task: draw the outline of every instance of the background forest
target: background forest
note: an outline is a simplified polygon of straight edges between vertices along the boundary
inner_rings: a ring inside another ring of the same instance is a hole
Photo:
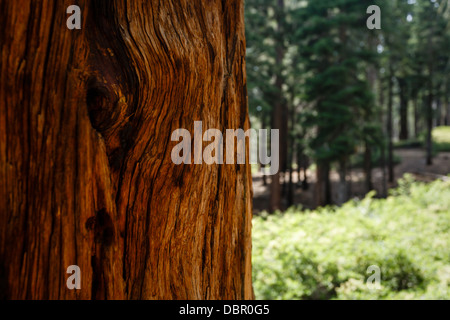
[[[265,169],[262,165],[253,168],[254,204],[253,254],[255,294],[257,298],[278,299],[343,299],[376,298],[449,299],[450,269],[450,181],[450,0],[319,0],[311,1],[289,0],[246,0],[247,71],[250,112],[253,127],[280,129],[280,173],[272,177],[261,174]],[[367,9],[371,4],[381,7],[381,30],[370,30],[366,27]],[[371,264],[381,268],[381,288],[371,291],[366,284]]]

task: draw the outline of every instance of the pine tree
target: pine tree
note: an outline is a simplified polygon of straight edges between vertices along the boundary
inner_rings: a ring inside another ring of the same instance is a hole
[[[373,112],[373,98],[366,79],[362,78],[363,70],[363,62],[369,60],[371,55],[363,40],[364,36],[361,30],[365,25],[365,16],[360,14],[370,5],[369,1],[344,0],[346,1],[313,1],[309,2],[303,13],[304,23],[302,34],[304,41],[301,51],[307,73],[306,88],[306,94],[308,101],[314,103],[314,111],[309,123],[315,129],[315,136],[308,142],[317,165],[317,204],[322,205],[331,203],[331,186],[329,174],[333,163],[338,162],[341,179],[340,192],[346,193],[345,175],[350,156],[354,153],[357,146],[368,133],[367,120]]]

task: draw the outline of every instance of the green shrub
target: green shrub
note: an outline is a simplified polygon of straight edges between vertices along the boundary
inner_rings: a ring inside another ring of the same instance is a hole
[[[430,184],[413,182],[411,177],[406,177],[387,199],[373,199],[373,192],[361,201],[351,201],[339,208],[335,207],[321,208],[315,211],[292,209],[283,214],[268,215],[254,218],[253,225],[253,273],[256,298],[265,299],[450,299],[450,182],[437,181]],[[366,284],[367,278],[372,274],[367,272],[367,268],[372,265],[380,266],[381,272],[381,290],[370,290]]]

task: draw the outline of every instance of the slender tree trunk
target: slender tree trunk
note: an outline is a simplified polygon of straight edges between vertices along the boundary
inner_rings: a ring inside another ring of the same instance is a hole
[[[400,98],[400,126],[399,139],[402,140],[406,140],[409,138],[408,125],[408,103],[407,84],[404,78],[398,78],[399,87],[400,93],[399,92]]]
[[[309,163],[308,159],[304,152],[303,147],[300,142],[297,145],[297,151],[298,179],[298,183],[300,187],[301,185],[302,190],[308,190],[309,186],[307,176],[307,168],[308,170]],[[300,136],[299,139],[301,139]]]
[[[293,99],[292,99],[290,111],[290,115],[289,130],[292,134],[288,135],[289,138],[289,153],[288,151],[289,156],[288,160],[289,172],[289,179],[287,195],[287,199],[288,207],[292,206],[294,203],[294,194],[295,190],[293,180],[293,168],[294,160],[296,152],[295,147],[296,146],[295,139],[295,131],[294,133],[295,126],[296,112]],[[294,91],[291,96],[294,97]]]
[[[302,161],[301,159],[303,172],[301,187],[302,185],[302,190],[306,190],[305,191],[309,189],[309,185],[307,172],[309,167],[309,159],[303,151],[302,154]]]
[[[347,159],[341,159],[339,163],[339,181],[338,200],[338,204],[344,204],[348,199],[348,186],[346,177],[347,175]]]
[[[349,199],[352,197],[353,189],[352,169],[352,166],[351,161],[347,161],[347,170],[348,174],[347,189],[348,194],[347,195],[347,199]]]
[[[418,138],[419,134],[419,124],[418,126],[419,118],[418,101],[419,98],[417,94],[414,98],[413,102],[414,114],[414,137],[417,138]]]
[[[171,132],[182,127],[193,133],[194,120],[203,120],[203,128],[231,129],[248,128],[243,0],[175,1],[144,0],[76,1],[81,8],[83,25],[81,30],[69,30],[66,26],[66,10],[74,1],[60,1],[0,0],[2,11],[0,80],[0,260],[2,295],[11,299],[252,299],[251,270],[251,174],[249,165],[175,165],[171,159],[171,150],[178,142],[171,142]],[[81,270],[81,290],[68,290],[66,268],[77,264]]]
[[[385,149],[385,145],[383,144],[380,149],[380,167],[382,176],[381,187],[381,197],[386,197],[387,195],[387,190],[386,163],[385,159],[386,159]]]
[[[330,166],[329,162],[325,161],[318,161],[317,164],[316,175],[317,179],[316,184],[316,195],[315,193],[316,201],[316,206],[324,206],[332,203],[331,194],[331,183],[329,175],[330,173]]]
[[[289,130],[288,116],[289,110],[285,100],[281,95],[281,102],[280,106],[281,112],[281,116],[280,139],[280,170],[283,174],[289,171],[290,164],[289,161],[290,160],[288,147],[289,143]],[[283,87],[281,85],[280,89]]]
[[[297,163],[297,169],[298,181],[298,185],[300,185],[301,178],[302,164],[302,157],[303,149],[300,143],[298,141],[297,146],[297,153],[296,157]]]
[[[382,125],[383,136],[383,140],[380,147],[380,169],[382,174],[381,189],[381,197],[386,197],[387,193],[387,186],[386,163],[386,154],[385,149],[386,151],[385,141],[384,137],[386,136],[386,129],[384,125],[384,112],[385,98],[382,78],[380,77],[378,78],[379,88],[379,104],[380,108],[379,111],[379,118]]]
[[[263,163],[262,165],[258,156],[258,162],[260,170],[261,171],[263,171],[262,179],[264,187],[268,185],[267,179],[267,175],[265,173],[265,166]],[[267,129],[267,123],[266,119],[267,119],[265,112],[263,112],[261,121],[261,125],[262,129]]]
[[[288,207],[292,206],[294,203],[294,193],[293,174],[293,166],[292,164],[294,160],[293,158],[294,150],[294,146],[295,145],[291,144],[292,148],[290,160],[289,171],[289,175],[288,190],[287,199]]]
[[[373,189],[372,176],[372,146],[366,137],[364,148],[365,148],[364,153],[364,161],[365,183],[365,187],[367,193]],[[367,77],[371,91],[375,92],[376,81],[377,79],[377,74],[376,70],[374,66],[369,66],[367,73]],[[372,36],[369,41],[372,48],[375,49],[375,40]],[[374,114],[371,110],[366,116],[368,119],[366,120],[370,121]]]
[[[435,126],[442,126],[444,123],[443,119],[444,120],[442,104],[441,98],[438,98],[436,101],[436,122]]]
[[[392,118],[393,106],[393,81],[392,83],[393,71],[392,64],[391,62],[389,67],[388,90],[388,106],[387,125],[388,147],[388,180],[391,184],[394,180],[394,174],[393,153],[393,143],[392,139],[393,135],[393,122]]]
[[[284,131],[283,124],[284,118],[283,114],[285,106],[283,100],[282,90],[283,84],[283,78],[280,71],[276,73],[275,85],[278,91],[279,96],[273,108],[272,119],[272,129],[276,129],[280,130],[280,171],[273,175],[270,187],[270,194],[269,211],[272,212],[281,209],[281,196],[280,173],[283,169],[286,159],[283,145],[286,143],[282,137]],[[281,37],[278,40],[276,48],[276,65],[281,66],[283,62],[285,52]],[[280,15],[284,8],[284,0],[278,0],[278,15],[277,20],[279,34],[281,30],[282,19]]]
[[[272,174],[270,188],[269,211],[272,212],[281,209],[281,192],[280,175],[280,171],[276,172],[273,176]],[[278,112],[274,111],[274,115],[273,119],[272,128],[276,129],[280,127],[281,125],[281,117],[280,117]],[[279,108],[275,105],[275,109]]]
[[[447,126],[450,126],[450,103],[449,98],[450,92],[449,92],[445,94],[445,111],[446,109],[445,124],[443,125]]]
[[[366,141],[365,143],[364,158],[364,162],[365,182],[365,187],[367,193],[373,189],[372,178],[372,151],[370,143]]]
[[[427,109],[426,114],[427,129],[426,144],[426,165],[432,165],[432,150],[433,146],[432,141],[433,117],[433,98],[434,100],[433,93],[433,67],[432,64],[429,68],[428,91]]]

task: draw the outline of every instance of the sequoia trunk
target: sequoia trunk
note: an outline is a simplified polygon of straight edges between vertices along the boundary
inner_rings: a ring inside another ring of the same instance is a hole
[[[203,129],[248,129],[243,1],[136,0],[76,1],[82,11],[82,30],[68,30],[66,9],[73,1],[0,0],[1,19],[0,28],[2,52],[0,68],[0,275],[3,296],[12,299],[252,299],[251,270],[251,175],[248,163],[244,165],[175,165],[171,160],[171,151],[176,142],[171,142],[171,132],[182,127],[193,133],[194,121],[203,121]],[[77,264],[81,270],[81,290],[68,290],[66,268]]]

